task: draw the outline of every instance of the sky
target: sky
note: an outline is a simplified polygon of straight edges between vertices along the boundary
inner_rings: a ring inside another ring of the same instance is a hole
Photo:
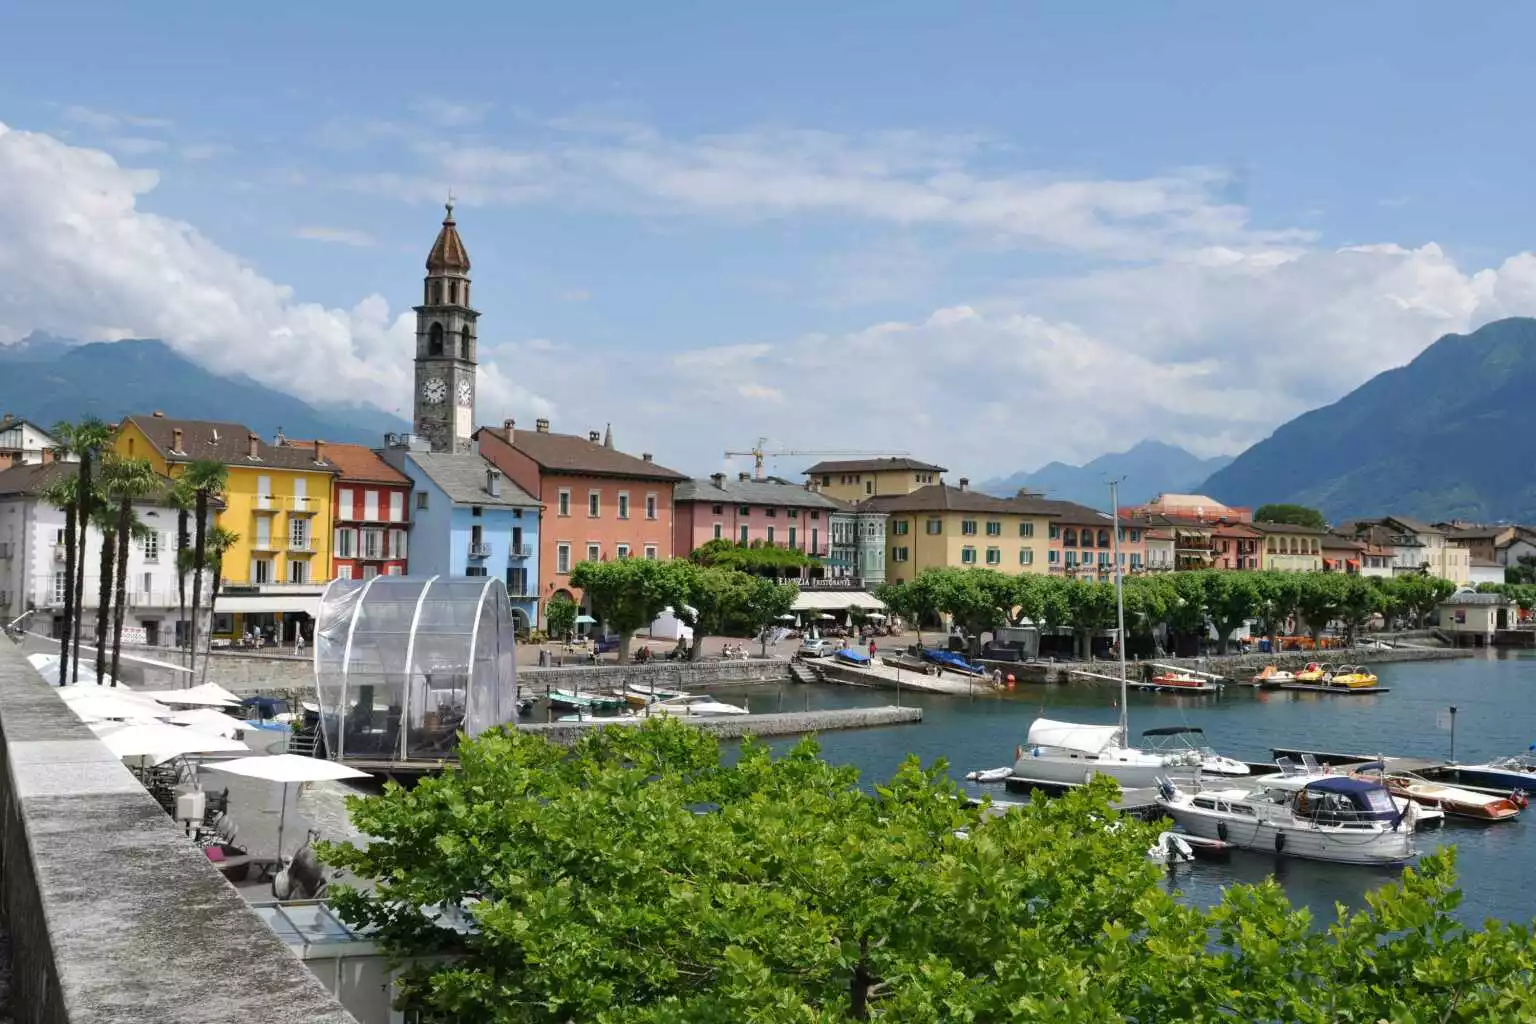
[[[1204,456],[1238,452],[1299,412],[1334,400],[1443,335],[1536,310],[1527,39],[1536,31],[1536,7],[1457,8],[1417,3],[1294,4],[775,3],[370,4],[210,5],[57,1],[0,8],[0,344],[40,331],[88,340],[157,336],[216,372],[240,372],[319,404],[362,400],[410,416],[415,298],[451,190],[481,309],[478,418],[580,433],[612,424],[618,445],[694,475],[750,466],[725,450],[910,452],[977,479],[1163,440]],[[793,477],[808,457],[784,454],[769,467]]]

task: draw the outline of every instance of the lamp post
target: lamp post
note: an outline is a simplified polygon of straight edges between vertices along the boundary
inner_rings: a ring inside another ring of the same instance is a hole
[[[1456,706],[1449,706],[1450,722],[1450,759],[1453,764],[1456,760],[1455,755],[1455,717],[1458,710]]]

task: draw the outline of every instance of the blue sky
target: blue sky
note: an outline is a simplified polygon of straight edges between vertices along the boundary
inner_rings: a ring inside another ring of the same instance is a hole
[[[320,402],[338,391],[401,409],[409,397],[409,306],[449,187],[473,258],[488,361],[478,411],[482,421],[547,414],[573,432],[615,420],[621,435],[696,473],[762,433],[781,446],[912,449],[981,476],[1165,438],[1205,454],[1239,449],[1300,410],[1333,399],[1442,334],[1536,307],[1536,271],[1521,257],[1532,216],[1525,47],[1536,13],[1513,7],[1475,19],[1441,5],[975,4],[568,4],[531,11],[471,2],[441,9],[387,2],[369,6],[266,4],[259,17],[226,5],[54,3],[9,12],[0,81],[0,172],[17,184],[0,208],[15,249],[0,239],[0,342],[39,328],[80,337],[159,335],[215,368],[238,368]],[[47,237],[52,274],[16,254],[31,236]],[[316,372],[293,382],[289,359],[317,359]]]

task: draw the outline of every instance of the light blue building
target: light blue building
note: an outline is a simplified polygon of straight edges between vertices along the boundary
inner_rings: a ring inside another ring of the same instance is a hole
[[[477,453],[453,454],[427,451],[424,443],[416,440],[381,450],[381,457],[412,480],[410,555],[412,576],[496,576],[504,579],[518,629],[527,629],[538,622],[538,536],[541,502],[502,475],[501,471]]]

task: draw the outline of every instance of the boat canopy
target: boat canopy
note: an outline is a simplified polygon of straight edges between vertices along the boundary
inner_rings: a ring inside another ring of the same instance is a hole
[[[1373,820],[1395,821],[1401,815],[1388,790],[1378,782],[1343,776],[1333,776],[1310,781],[1298,797],[1296,811],[1320,821]]]
[[[1203,728],[1195,726],[1169,726],[1149,729],[1143,731],[1141,735],[1145,737],[1168,736],[1196,733],[1203,734]]]
[[[1041,746],[1061,748],[1091,754],[1097,754],[1117,743],[1120,733],[1118,726],[1099,726],[1060,722],[1041,718],[1032,722],[1028,735],[1028,744],[1032,747]]]

